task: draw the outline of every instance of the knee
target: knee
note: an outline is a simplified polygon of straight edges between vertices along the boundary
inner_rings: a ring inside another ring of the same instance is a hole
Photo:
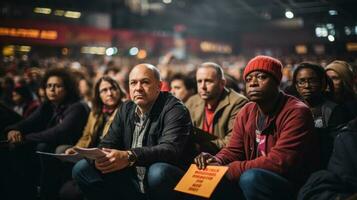
[[[88,162],[87,161],[83,159],[83,160],[78,161],[74,166],[72,169],[72,175],[73,179],[77,181],[77,182],[81,181],[84,173],[85,170],[86,172],[86,169],[90,167]]]
[[[170,182],[180,178],[180,169],[176,167],[166,163],[156,163],[152,165],[151,165],[148,171],[148,182],[149,186],[153,187],[158,186],[163,184],[167,185]]]
[[[38,143],[36,146],[36,151],[49,152],[50,152],[50,148],[51,149],[49,144],[45,143]]]
[[[255,185],[259,185],[259,184],[264,173],[263,170],[259,169],[251,169],[246,171],[241,175],[241,176],[239,180],[239,184],[241,188],[254,188]]]
[[[149,167],[148,176],[148,182],[150,186],[160,185],[165,178],[164,178],[168,172],[167,165],[168,164],[162,163],[155,163]]]
[[[65,152],[68,148],[72,147],[72,145],[60,145],[56,147],[55,152],[56,154],[60,154]]]

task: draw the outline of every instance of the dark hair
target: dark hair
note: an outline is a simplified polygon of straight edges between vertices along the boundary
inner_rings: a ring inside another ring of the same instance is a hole
[[[241,91],[240,87],[239,89],[238,80],[236,78],[229,74],[225,74],[226,82],[226,87],[234,90],[235,92],[240,93]]]
[[[294,69],[292,84],[295,86],[297,83],[296,77],[298,72],[303,69],[311,69],[315,72],[319,79],[321,84],[325,86],[325,88],[323,88],[324,92],[323,90],[324,95],[327,95],[327,97],[331,97],[334,90],[333,82],[332,81],[327,75],[323,67],[317,64],[309,62],[303,62],[299,64],[298,64],[295,70]]]
[[[29,102],[33,100],[33,95],[29,87],[25,84],[23,84],[15,86],[14,90],[13,91],[19,94],[22,98],[24,102]]]
[[[94,87],[94,97],[92,101],[92,112],[96,115],[100,114],[104,105],[100,97],[100,94],[99,87],[102,82],[105,81],[111,84],[111,86],[112,86],[118,90],[120,94],[119,101],[118,105],[119,104],[121,103],[121,99],[125,96],[125,92],[123,90],[119,85],[117,81],[110,77],[111,76],[106,76],[102,76],[96,83]]]
[[[191,90],[195,93],[197,90],[197,85],[193,77],[188,76],[181,73],[178,73],[174,74],[171,78],[171,79],[170,83],[175,80],[182,80],[187,90]]]
[[[70,103],[75,102],[80,100],[80,97],[76,79],[73,77],[71,71],[65,68],[61,68],[55,67],[56,68],[51,68],[47,70],[43,77],[41,86],[45,89],[46,87],[47,82],[50,77],[58,77],[62,80],[64,88],[66,92],[66,95],[63,103]],[[47,96],[46,94],[46,98],[47,100]]]

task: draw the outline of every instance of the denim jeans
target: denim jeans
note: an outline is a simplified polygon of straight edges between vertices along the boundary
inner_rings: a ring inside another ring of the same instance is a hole
[[[239,181],[239,185],[246,199],[251,200],[276,199],[295,199],[295,191],[291,183],[285,178],[270,171],[262,169],[252,169],[247,171],[242,174]]]
[[[172,200],[180,198],[180,194],[174,191],[173,189],[183,174],[185,173],[175,166],[165,163],[156,163],[148,167],[146,176],[147,190],[145,194],[140,193],[139,184],[137,178],[135,168],[132,167],[123,169],[119,171],[107,174],[102,174],[91,164],[84,160],[80,160],[74,167],[72,171],[72,175],[85,197],[89,200],[101,199],[105,200],[114,199],[138,200],[145,199],[167,199]]]
[[[221,181],[212,195],[211,199],[217,200],[223,199],[225,200],[232,199],[263,200],[288,199],[295,199],[295,191],[292,186],[292,184],[286,179],[270,171],[262,169],[255,168],[246,171],[242,174],[240,178],[238,183],[230,181],[224,177]]]

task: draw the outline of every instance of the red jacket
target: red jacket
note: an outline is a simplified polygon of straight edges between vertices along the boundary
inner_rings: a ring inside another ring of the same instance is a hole
[[[227,177],[232,180],[239,180],[240,175],[245,171],[252,168],[259,168],[268,170],[276,173],[299,185],[303,183],[312,171],[316,169],[319,165],[317,136],[313,133],[313,120],[312,115],[308,107],[299,100],[291,96],[281,93],[278,105],[275,112],[268,116],[262,133],[267,135],[266,138],[265,148],[266,156],[257,157],[257,146],[255,141],[256,121],[258,110],[257,104],[253,102],[246,104],[240,111],[235,119],[232,136],[227,147],[223,148],[216,156],[223,165],[228,165],[229,169],[227,173]]]

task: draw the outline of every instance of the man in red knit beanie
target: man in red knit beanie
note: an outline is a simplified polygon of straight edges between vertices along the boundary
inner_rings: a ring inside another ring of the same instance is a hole
[[[227,146],[214,156],[207,153],[202,153],[194,159],[198,168],[203,169],[208,165],[224,165],[229,167],[225,177],[220,183],[213,194],[212,199],[236,199],[240,197],[247,199],[294,199],[298,189],[305,181],[311,172],[318,167],[318,146],[316,142],[316,137],[313,133],[313,119],[309,108],[299,100],[280,91],[279,87],[282,76],[282,65],[280,61],[268,56],[257,56],[248,62],[243,74],[247,95],[251,102],[245,105],[236,116],[233,129],[232,136]]]

